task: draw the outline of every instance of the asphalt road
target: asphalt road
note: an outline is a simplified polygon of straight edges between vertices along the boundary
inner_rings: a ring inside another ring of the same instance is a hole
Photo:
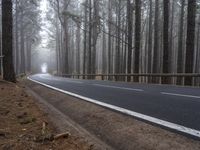
[[[200,131],[200,88],[181,87],[165,85],[158,85],[133,83],[113,82],[107,81],[85,80],[71,79],[67,78],[57,77],[47,74],[37,74],[30,76],[30,79],[46,84],[59,89],[73,93],[102,102],[108,104],[129,110],[135,112],[166,121],[172,123],[186,127],[192,129]]]

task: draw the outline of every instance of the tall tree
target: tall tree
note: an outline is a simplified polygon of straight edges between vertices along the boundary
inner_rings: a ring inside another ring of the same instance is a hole
[[[81,40],[80,36],[81,36],[80,26],[81,26],[79,22],[77,24],[76,38],[77,48],[76,46],[77,50],[76,58],[77,58],[76,62],[76,66],[77,72],[76,70],[77,74],[80,74],[80,44]]]
[[[128,36],[127,34],[128,38],[128,58],[127,69],[127,73],[129,74],[131,73],[131,69],[132,55],[132,40],[133,34],[132,36],[133,32],[133,3],[132,5],[131,0],[127,0],[127,16],[128,32],[127,30],[128,34],[127,32]],[[129,82],[131,81],[131,77],[129,76],[127,79],[128,83]]]
[[[111,74],[112,72],[112,43],[111,32],[112,28],[111,24],[112,18],[112,5],[111,7],[112,3],[111,5],[111,0],[109,0],[108,3],[108,21],[109,19],[108,24],[108,74]],[[109,79],[111,79],[110,76]]]
[[[154,29],[154,47],[153,62],[153,73],[158,73],[158,48],[159,44],[158,46],[159,42],[158,44],[159,40],[159,20],[158,22],[159,16],[159,0],[155,0],[155,14]],[[154,83],[158,81],[157,80],[156,78],[153,78],[153,81]]]
[[[175,59],[174,54],[174,48],[173,50],[174,44],[174,25],[175,19],[174,21],[175,15],[175,7],[176,1],[172,1],[171,3],[171,7],[170,12],[171,12],[170,23],[170,29],[169,44],[169,72],[174,73],[174,57]]]
[[[88,18],[88,14],[87,10],[88,6],[88,0],[85,0],[84,7],[84,41],[82,42],[84,42],[83,46],[84,44],[83,53],[83,74],[84,74],[88,73],[86,71],[87,68],[86,67],[87,62],[86,61],[87,45],[87,38],[88,40],[87,35],[87,31],[88,27],[87,29]],[[85,75],[83,78],[85,79]]]
[[[4,69],[3,79],[8,81],[15,82],[16,82],[15,74],[14,70],[13,59],[13,35],[12,37],[13,32],[12,31],[13,27],[13,23],[12,18],[13,20],[12,11],[12,0],[2,0],[2,48],[4,57],[3,62],[3,71]]]
[[[92,26],[92,74],[95,74],[97,72],[96,67],[96,52],[97,46],[96,48],[99,33],[100,29],[100,18],[99,13],[100,7],[99,9],[100,5],[100,0],[98,1],[93,1],[93,11]]]
[[[16,17],[13,17],[14,22],[13,23],[14,27],[13,34],[14,43],[15,43],[13,48],[15,49],[14,57],[15,61],[15,68],[16,72],[14,72],[18,75],[22,73],[30,72],[31,66],[31,56],[33,45],[39,41],[40,23],[40,12],[38,8],[39,0],[35,0],[34,2],[31,0],[15,0],[13,6],[14,4],[13,15]]]
[[[163,67],[163,72],[164,74],[169,73],[170,64],[169,59],[169,31],[168,33],[169,25],[169,1],[167,0],[163,0],[164,12],[163,11],[164,15],[163,13],[164,18],[163,25],[163,65],[162,69]],[[162,78],[162,83],[164,84],[168,84],[169,82],[169,78],[165,77]]]
[[[188,8],[187,31],[186,48],[186,57],[185,72],[188,73],[193,73],[193,66],[194,52],[195,36],[195,27],[196,11],[196,0],[189,0],[188,3]],[[192,77],[185,77],[185,85],[192,85]]]
[[[21,73],[26,73],[25,62],[25,34],[24,36],[25,32],[24,30],[25,26],[24,24],[25,24],[23,20],[24,20],[24,14],[23,16],[24,12],[23,9],[20,16],[20,38],[21,36],[20,43],[21,48],[20,46],[21,52],[21,59],[20,63],[21,61],[20,70]]]
[[[116,38],[116,52],[115,56],[116,54],[115,61],[115,73],[118,74],[120,73],[120,58],[121,42],[120,40],[121,36],[121,15],[122,11],[121,7],[122,9],[121,3],[122,5],[122,0],[119,0],[117,4],[116,13],[117,14],[116,21],[117,24],[116,29],[117,34],[115,35],[117,35]],[[119,77],[116,76],[116,78],[115,76],[116,80],[119,80]]]
[[[88,41],[89,39],[88,44],[89,48],[88,49],[88,74],[91,74],[92,72],[92,0],[89,0],[89,30]]]
[[[19,37],[18,30],[18,23],[19,25],[18,20],[19,13],[18,8],[18,0],[15,0],[15,73],[18,74],[19,72],[19,68],[18,70],[19,66],[19,46],[18,48],[19,44],[18,46],[19,40],[18,35]]]
[[[150,73],[152,72],[152,65],[151,67],[152,63],[152,60],[151,62],[152,56],[152,25],[153,15],[152,0],[149,0],[149,5],[150,9],[149,13],[149,17],[148,32],[149,32],[148,35],[148,67],[147,72]],[[150,80],[149,81],[150,83]]]
[[[107,45],[106,40],[106,36],[105,32],[104,32],[103,32],[102,39],[102,73],[105,74],[107,73],[107,50],[106,52]],[[106,30],[106,13],[107,12],[103,11],[103,16],[102,23],[103,21],[102,25],[103,31],[104,31]]]
[[[185,4],[185,0],[181,0],[181,9],[179,25],[179,29],[178,42],[178,52],[177,67],[177,73],[183,73],[183,39],[184,23],[184,12]],[[177,79],[177,84],[181,85],[180,84],[182,83],[182,79],[183,78],[179,77]]]
[[[135,64],[134,69],[134,73],[139,73],[139,68],[140,58],[139,60],[140,56],[140,47],[141,41],[140,43],[141,39],[141,0],[136,0],[135,3],[135,59],[134,66]],[[139,77],[135,77],[134,80],[135,82],[139,82]]]

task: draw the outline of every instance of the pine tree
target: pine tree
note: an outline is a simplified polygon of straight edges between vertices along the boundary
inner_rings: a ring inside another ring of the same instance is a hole
[[[3,75],[3,79],[12,82],[16,82],[15,74],[14,70],[13,61],[13,40],[12,31],[13,27],[12,14],[12,0],[2,0],[2,49],[4,58],[3,59],[3,69],[4,73]]]
[[[188,3],[188,8],[187,31],[186,48],[186,57],[185,72],[188,73],[193,73],[193,66],[194,52],[195,36],[195,27],[196,11],[196,0],[189,0]],[[185,85],[192,85],[192,77],[186,77],[185,80]]]

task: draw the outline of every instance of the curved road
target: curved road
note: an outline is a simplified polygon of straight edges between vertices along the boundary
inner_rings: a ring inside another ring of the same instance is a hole
[[[67,78],[57,77],[47,74],[37,74],[29,77],[29,79],[33,81],[53,89],[61,91],[76,97],[83,99],[88,99],[97,104],[103,104],[102,106],[107,106],[112,109],[119,110],[126,113],[142,119],[180,131],[200,138],[200,89],[198,88],[181,87],[165,85],[159,85],[145,84],[133,83],[113,82],[107,81],[85,80],[71,79]]]

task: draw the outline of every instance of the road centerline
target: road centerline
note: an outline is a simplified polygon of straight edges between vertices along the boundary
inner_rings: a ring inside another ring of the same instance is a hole
[[[94,84],[92,85],[101,87],[112,88],[125,90],[135,91],[139,92],[143,92],[145,90],[139,89],[130,88],[122,87],[112,86],[99,84]]]
[[[167,95],[175,96],[184,97],[193,98],[200,99],[200,96],[188,95],[175,93],[159,92],[162,93],[160,94]]]
[[[83,84],[83,82],[75,81],[67,81],[65,82],[72,83]]]

